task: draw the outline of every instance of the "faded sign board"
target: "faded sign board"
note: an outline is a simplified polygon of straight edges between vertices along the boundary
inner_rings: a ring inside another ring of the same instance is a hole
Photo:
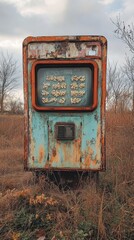
[[[106,85],[106,70],[107,42],[105,38],[100,36],[68,36],[62,37],[29,37],[24,40],[23,45],[24,81],[25,111],[25,169],[30,170],[42,171],[51,170],[57,171],[61,170],[96,171],[105,169],[105,107]]]

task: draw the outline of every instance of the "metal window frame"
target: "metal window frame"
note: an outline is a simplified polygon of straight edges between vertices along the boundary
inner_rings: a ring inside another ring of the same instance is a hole
[[[44,60],[38,60],[40,61],[35,61],[32,66],[31,76],[32,82],[32,106],[33,106],[35,110],[42,111],[90,111],[94,110],[97,106],[98,102],[98,66],[96,62],[95,61],[87,60]],[[93,102],[92,106],[79,106],[81,107],[73,106],[51,106],[38,106],[36,102],[36,96],[37,98],[36,91],[36,67],[39,65],[52,66],[57,65],[62,67],[63,66],[67,66],[67,65],[72,67],[73,65],[77,66],[78,65],[85,66],[92,65],[93,67]]]

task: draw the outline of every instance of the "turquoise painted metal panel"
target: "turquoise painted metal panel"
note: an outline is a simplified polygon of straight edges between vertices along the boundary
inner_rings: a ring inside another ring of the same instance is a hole
[[[30,37],[24,40],[23,46],[24,60],[24,82],[25,104],[25,169],[30,170],[39,170],[44,171],[51,170],[64,171],[68,170],[89,171],[105,170],[105,100],[106,60],[106,38],[97,36],[95,37],[90,36],[76,37],[38,37],[36,38]]]
[[[61,116],[54,117],[52,116],[49,117],[49,153],[50,153],[49,157],[50,165],[55,168],[63,168],[67,169],[71,168],[73,169],[75,165],[75,168],[80,168],[81,149],[82,129],[82,117],[76,116],[65,116],[62,114],[60,114]],[[55,136],[56,132],[55,131],[55,127],[57,123],[61,123],[60,122],[64,123],[64,125],[68,123],[75,123],[75,136],[74,140],[57,140]]]

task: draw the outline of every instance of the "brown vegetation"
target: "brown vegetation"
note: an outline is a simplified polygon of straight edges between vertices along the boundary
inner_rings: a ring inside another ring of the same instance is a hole
[[[24,172],[23,167],[23,116],[0,116],[0,184],[1,190],[0,201],[1,223],[1,235],[3,240],[13,239],[14,240],[32,240],[37,239],[42,236],[42,239],[55,240],[108,240],[132,240],[134,236],[133,233],[133,193],[133,168],[134,146],[133,142],[134,136],[133,132],[134,120],[131,113],[107,113],[106,127],[107,133],[106,150],[107,148],[107,169],[105,173],[100,173],[100,185],[98,191],[87,182],[84,183],[75,190],[61,190],[53,184],[44,183],[44,179],[41,179],[39,184],[35,184],[31,173]]]

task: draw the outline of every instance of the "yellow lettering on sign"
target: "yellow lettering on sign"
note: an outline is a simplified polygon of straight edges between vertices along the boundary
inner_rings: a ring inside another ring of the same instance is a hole
[[[43,103],[48,103],[46,104],[53,103],[63,104],[70,99],[72,105],[73,104],[77,104],[81,102],[83,98],[82,98],[86,93],[86,89],[85,91],[86,85],[86,81],[85,83],[86,77],[87,76],[81,75],[73,75],[70,80],[71,80],[70,86],[69,84],[68,86],[66,82],[65,81],[65,76],[59,75],[60,76],[51,75],[47,75],[46,78],[46,82],[43,83],[43,87],[41,91],[42,98],[41,98]],[[69,92],[69,87],[71,92],[71,93],[68,92],[68,95],[67,92],[67,87]],[[70,98],[71,96],[71,100]]]
[[[74,104],[78,103],[83,99],[79,98],[71,98],[71,103]]]
[[[78,76],[74,75],[73,77],[72,75],[72,81],[79,81],[84,82],[86,78],[85,76]]]
[[[44,96],[48,96],[49,94],[50,93],[45,90],[42,90],[41,94]]]
[[[65,80],[64,76],[57,76],[49,75],[51,76],[46,76],[46,80],[49,81],[56,81],[61,82],[65,81]]]
[[[45,83],[44,81],[43,85],[43,89],[49,90],[48,89],[49,86],[50,88],[50,83]]]
[[[50,103],[57,102],[57,99],[55,98],[42,98],[42,102],[45,103]]]
[[[56,102],[60,104],[61,104],[65,103],[66,99],[64,98],[56,99],[58,98],[42,98],[42,102],[45,103],[56,103]]]
[[[71,96],[76,96],[74,97],[78,96],[80,97],[84,95],[85,95],[85,91],[83,89],[82,91],[72,90],[71,92]]]
[[[71,89],[78,89],[79,87],[79,85],[75,82],[70,84]]]
[[[66,89],[67,85],[66,83],[56,83],[58,84],[53,84],[52,87],[54,89]]]
[[[58,100],[58,103],[62,104],[65,103],[66,99],[64,98],[62,98]]]
[[[50,93],[54,96],[57,97],[61,96],[65,96],[66,92],[67,91],[60,90],[62,91],[54,90]]]
[[[80,83],[79,86],[79,88],[85,88],[85,83]]]

